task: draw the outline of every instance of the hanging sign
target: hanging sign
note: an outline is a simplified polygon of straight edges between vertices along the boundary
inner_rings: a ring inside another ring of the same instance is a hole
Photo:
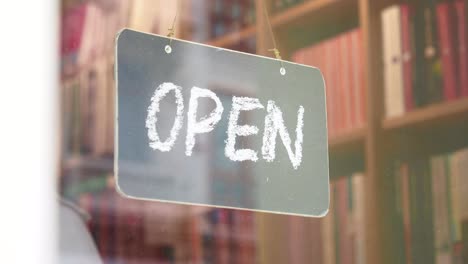
[[[321,73],[317,68],[229,50],[124,29],[116,38],[116,92],[115,169],[117,187],[120,193],[131,198],[262,211],[310,216],[324,216],[328,210],[329,200],[329,184],[325,94],[324,80]]]

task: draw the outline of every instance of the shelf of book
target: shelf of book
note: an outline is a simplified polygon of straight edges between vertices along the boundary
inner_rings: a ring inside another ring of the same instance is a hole
[[[450,119],[457,121],[464,118],[468,118],[468,98],[464,98],[453,101],[439,103],[435,104],[419,109],[406,113],[403,116],[386,119],[382,122],[383,129],[388,130],[393,130],[397,129],[413,127],[417,126],[419,127],[427,125],[431,126],[438,122],[444,121],[448,121]]]

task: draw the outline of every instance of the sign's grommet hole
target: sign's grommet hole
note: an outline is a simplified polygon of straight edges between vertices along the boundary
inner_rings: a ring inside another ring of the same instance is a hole
[[[281,75],[285,75],[286,73],[286,69],[283,67],[281,67],[280,70]]]
[[[172,49],[170,45],[166,45],[165,48],[166,53],[169,54],[172,52]]]

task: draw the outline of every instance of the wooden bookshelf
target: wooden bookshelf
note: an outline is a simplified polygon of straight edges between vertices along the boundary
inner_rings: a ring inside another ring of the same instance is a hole
[[[312,20],[310,19],[318,20],[323,19],[336,13],[342,11],[346,10],[347,13],[351,9],[356,9],[357,5],[357,2],[353,0],[306,0],[301,3],[287,9],[275,15],[271,19],[271,23],[273,27],[282,27],[287,26],[291,24],[303,22],[305,20]]]
[[[288,26],[291,23],[299,23],[305,19],[312,17],[318,19],[333,15],[336,10],[345,10],[356,9],[356,1],[350,0],[306,0],[302,3],[298,4],[270,17],[272,28]],[[221,47],[227,47],[252,37],[256,37],[257,31],[256,25],[252,25],[239,31],[233,32],[217,38],[208,41],[206,44]],[[257,12],[259,14],[263,16],[263,13]],[[266,27],[263,30],[268,31]],[[261,18],[262,21],[265,18]]]
[[[382,123],[382,127],[386,130],[395,130],[404,128],[419,127],[433,126],[440,122],[444,123],[449,121],[460,122],[468,118],[468,98],[463,98],[455,101],[439,103],[427,106],[423,108],[415,110],[398,117],[385,119]]]
[[[328,139],[329,151],[330,153],[340,152],[340,150],[349,149],[354,147],[355,146],[363,146],[365,140],[366,134],[366,127],[361,127],[363,128],[359,128],[353,129],[342,134],[341,135],[333,136]]]

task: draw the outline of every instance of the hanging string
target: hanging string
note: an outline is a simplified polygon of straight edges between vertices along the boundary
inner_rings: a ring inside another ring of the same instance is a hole
[[[263,12],[266,19],[269,31],[273,44],[273,49],[269,49],[268,51],[272,51],[274,54],[277,60],[279,60],[281,65],[280,72],[283,76],[284,74],[285,76],[286,72],[280,52],[277,47],[276,39],[274,34],[270,20],[270,19],[266,5],[264,0],[260,0],[263,7]],[[168,29],[168,34],[166,36],[170,38],[169,43],[169,45],[166,45],[165,49],[167,53],[171,53],[172,51],[171,45],[173,37],[174,37],[175,33],[175,24],[177,19],[179,7],[179,1],[177,0],[176,7],[175,15],[174,17],[171,28]]]
[[[168,33],[167,36],[169,39],[169,43],[170,44],[166,45],[165,50],[168,54],[172,52],[172,48],[171,46],[173,38],[175,35],[175,24],[177,19],[179,7],[179,2],[180,1],[176,0],[176,8],[174,17],[171,28],[168,29]]]
[[[284,67],[282,58],[280,54],[280,52],[277,47],[276,39],[274,34],[270,20],[270,19],[266,5],[264,0],[262,0],[261,3],[263,7],[263,12],[265,17],[273,44],[273,49],[269,49],[268,51],[272,51],[274,54],[277,60],[279,60],[281,65],[280,73],[283,75],[287,72],[286,71]]]
[[[173,36],[174,38],[175,32],[175,24],[178,14],[178,8],[177,6],[176,11],[172,24],[171,28],[168,29],[168,32],[167,37],[171,38],[170,42],[171,41],[172,41]]]

